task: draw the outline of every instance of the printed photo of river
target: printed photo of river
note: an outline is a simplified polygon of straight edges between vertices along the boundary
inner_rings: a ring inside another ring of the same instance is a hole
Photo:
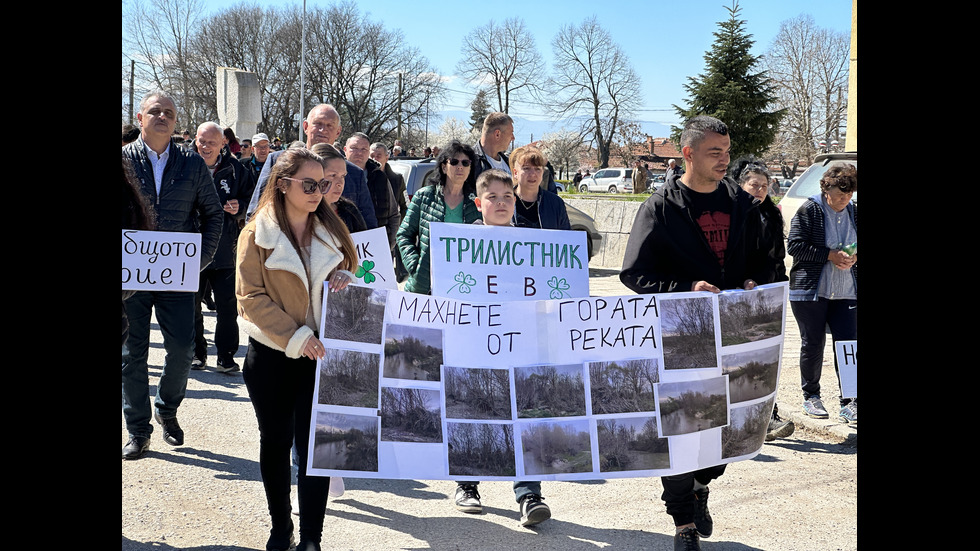
[[[385,329],[383,376],[389,378],[424,381],[440,381],[440,367],[443,362],[443,331],[438,329],[406,326],[397,324],[386,324]]]
[[[599,457],[599,467],[601,472],[666,469],[670,468],[669,446],[667,438],[660,437],[658,433],[656,417],[629,417],[597,420],[597,434]]]
[[[713,368],[718,367],[714,309],[711,298],[692,297],[677,299],[660,299],[660,304],[664,365],[666,370],[683,369]]]
[[[738,457],[752,453],[760,449],[764,443],[774,404],[775,396],[766,401],[742,407],[731,407],[731,424],[722,429],[722,458]]]
[[[729,389],[730,399],[733,404],[757,399],[775,393],[780,356],[780,345],[760,349],[744,351],[739,353],[722,356],[723,371],[729,378]]]
[[[782,333],[782,322],[785,300],[786,286],[735,293],[724,293],[719,296],[719,314],[722,339],[722,345],[727,346],[757,341],[778,336]]]
[[[673,383],[663,383],[659,385],[659,396],[663,436],[671,436],[702,431],[728,424],[727,377],[721,376],[705,380],[688,381]]]
[[[525,475],[576,473],[592,472],[591,441],[587,419],[565,421],[549,421],[522,423],[521,433]]]
[[[378,455],[379,417],[345,414],[329,412],[317,412],[313,456],[313,468],[373,472],[377,472],[379,463]]]

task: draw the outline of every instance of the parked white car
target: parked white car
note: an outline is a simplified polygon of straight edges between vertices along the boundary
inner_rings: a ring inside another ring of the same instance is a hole
[[[579,185],[579,191],[583,193],[593,192],[626,193],[632,193],[632,169],[621,167],[600,169],[594,174],[582,179]]]

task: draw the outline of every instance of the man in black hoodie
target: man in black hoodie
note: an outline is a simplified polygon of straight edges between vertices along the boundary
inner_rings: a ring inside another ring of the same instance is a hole
[[[670,179],[641,206],[635,219],[628,242],[620,279],[628,287],[638,293],[705,291],[716,293],[729,289],[753,289],[757,280],[765,282],[767,250],[758,246],[760,226],[757,201],[726,176],[730,155],[731,142],[726,124],[712,117],[698,116],[687,122],[680,139],[687,171]],[[662,478],[663,500],[676,525],[675,549],[700,550],[699,538],[710,536],[713,526],[707,506],[708,482],[724,474],[725,464]]]

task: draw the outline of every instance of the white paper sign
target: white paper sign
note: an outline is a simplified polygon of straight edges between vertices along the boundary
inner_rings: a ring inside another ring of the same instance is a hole
[[[380,227],[369,230],[352,233],[351,236],[356,248],[359,264],[357,268],[351,271],[355,273],[355,284],[373,287],[394,289],[398,287],[393,265],[393,259],[385,228]]]
[[[585,232],[496,226],[430,223],[430,243],[432,286],[432,294],[468,300],[536,300],[559,299],[589,295],[588,251]]]
[[[199,287],[201,234],[194,232],[168,232],[129,230],[122,230],[122,290],[179,291],[196,292]]]
[[[328,353],[318,364],[311,427],[307,474],[322,476],[466,480],[577,480],[670,475],[754,457],[762,449],[778,386],[786,311],[786,282],[718,294],[699,292],[527,301],[471,302],[449,298],[351,286],[339,293],[327,293],[320,338]]]
[[[857,340],[851,341],[835,341],[835,350],[841,382],[841,396],[844,398],[857,398]]]

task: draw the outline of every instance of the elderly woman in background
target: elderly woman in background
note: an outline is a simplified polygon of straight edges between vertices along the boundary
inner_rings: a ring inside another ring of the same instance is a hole
[[[761,160],[750,156],[739,159],[733,163],[729,173],[742,189],[760,201],[759,212],[762,221],[760,241],[760,246],[768,250],[767,278],[756,282],[760,284],[787,281],[785,262],[786,252],[783,233],[783,216],[769,196],[768,190],[772,179],[769,170]],[[778,407],[775,403],[767,433],[766,441],[790,436],[795,430],[795,423],[784,420],[778,415]]]
[[[806,414],[816,418],[830,417],[820,398],[820,380],[825,342],[825,328],[828,324],[834,341],[857,339],[857,206],[850,201],[857,188],[857,168],[850,164],[836,164],[827,169],[820,181],[821,192],[807,200],[792,219],[787,248],[794,261],[790,270],[790,305],[799,325],[801,338],[800,370],[804,398],[803,409]],[[857,400],[841,397],[839,415],[845,422],[857,424]],[[835,355],[834,367],[840,384],[838,363]]]
[[[548,229],[570,230],[571,228],[564,201],[556,194],[546,190],[548,181],[545,176],[548,160],[541,150],[533,146],[522,146],[512,152],[509,160],[518,198],[515,210],[515,226]]]
[[[260,469],[272,523],[266,550],[289,550],[295,542],[290,514],[290,448],[295,444],[301,465],[307,464],[311,414],[315,380],[316,361],[326,354],[318,336],[325,281],[332,292],[345,288],[354,278],[348,270],[357,264],[356,251],[347,228],[323,198],[335,182],[324,177],[323,158],[306,149],[292,149],[282,153],[273,169],[255,214],[241,232],[237,255],[236,291],[241,326],[250,337],[242,374],[258,421],[260,437]],[[330,477],[307,476],[303,468],[298,474],[300,543],[296,550],[319,551]]]
[[[477,160],[473,148],[454,140],[437,158],[438,174],[430,179],[430,184],[416,191],[396,235],[396,241],[405,267],[409,274],[403,290],[426,295],[431,293],[429,235],[429,223],[434,222],[444,222],[470,224],[482,217],[474,202],[475,192],[475,178],[472,173]]]

